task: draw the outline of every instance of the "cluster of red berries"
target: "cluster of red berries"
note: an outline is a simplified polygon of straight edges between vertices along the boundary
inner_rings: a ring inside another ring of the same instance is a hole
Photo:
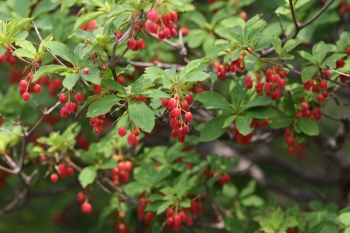
[[[340,6],[339,13],[342,15],[346,13],[346,12],[350,13],[350,3],[349,5],[347,1],[340,1],[339,6]]]
[[[308,102],[302,102],[300,106],[302,108],[296,111],[296,117],[299,118],[304,117],[309,119],[310,120],[320,120],[321,118],[322,112],[321,108],[314,108],[312,111],[312,109]]]
[[[102,133],[102,127],[104,124],[105,114],[102,114],[96,117],[92,117],[90,120],[90,126],[94,127],[93,128],[93,130],[97,136],[98,135],[101,133]]]
[[[178,210],[176,214],[173,207],[169,207],[166,211],[166,218],[167,216],[166,222],[167,226],[171,227],[174,230],[179,230],[182,222],[185,222],[187,226],[192,226],[193,224],[193,222],[192,215],[196,214],[198,211],[198,206],[197,202],[191,202],[191,207],[189,208],[183,209]],[[186,213],[187,211],[187,215]]]
[[[57,182],[60,176],[60,178],[64,179],[68,176],[70,176],[74,174],[74,168],[72,167],[67,163],[61,163],[59,164],[58,164],[56,169],[58,173],[59,174],[54,173],[50,175],[50,180],[53,182]],[[42,160],[46,159],[45,158],[45,156],[39,158]]]
[[[90,214],[92,211],[92,206],[88,201],[88,196],[83,192],[79,192],[76,197],[76,200],[79,202],[84,202],[81,205],[81,210],[83,213]]]
[[[173,11],[167,14],[167,13],[163,14],[156,9],[152,9],[147,13],[147,17],[150,22],[146,22],[143,26],[143,29],[149,31],[149,32],[157,35],[160,40],[164,39],[165,38],[170,38],[177,35],[177,31],[175,27],[174,28],[174,23],[178,18],[178,14],[174,11]]]
[[[139,141],[137,137],[140,133],[140,129],[138,127],[134,127],[131,129],[131,133],[128,135],[127,140],[130,145],[136,147],[139,143]],[[122,126],[118,128],[118,135],[121,137],[125,136],[127,132],[127,129],[123,126]]]
[[[302,145],[301,144],[297,142],[297,138],[292,127],[291,129],[287,128],[286,128],[284,132],[285,142],[288,147],[288,154],[292,155],[296,151],[300,151],[298,150],[302,149]]]
[[[129,173],[132,169],[132,163],[129,161],[119,161],[118,166],[119,167],[112,168],[111,171],[111,180],[116,183],[120,182],[124,182],[128,181],[130,175],[129,174]]]
[[[78,107],[77,103],[78,104],[80,104],[84,102],[84,97],[82,93],[80,92],[79,92],[75,94],[74,98],[77,104],[76,104],[72,102],[68,101],[69,97],[63,93],[62,92],[59,96],[59,101],[61,104],[65,104],[65,106],[61,108],[60,113],[61,117],[67,117],[69,113],[70,114],[74,114],[77,113]]]
[[[325,80],[317,79],[311,79],[304,83],[304,88],[305,90],[310,91],[317,94],[317,96],[316,98],[319,103],[321,103],[325,100],[323,99],[328,97],[328,92],[326,91],[327,87],[328,86],[326,81]]]
[[[15,65],[17,60],[16,57],[12,56],[12,52],[9,50],[7,50],[4,55],[0,54],[0,64],[3,61],[7,63],[12,66],[14,66]]]
[[[164,98],[162,100],[162,106],[168,110],[169,114],[170,122],[170,126],[173,128],[171,132],[171,137],[176,138],[177,138],[179,142],[184,142],[186,134],[190,131],[189,125],[192,121],[193,120],[193,116],[191,112],[189,112],[190,107],[191,103],[192,105],[193,99],[192,95],[188,94],[187,95],[183,97],[184,96],[176,94],[171,98],[170,99]]]
[[[29,85],[33,78],[33,74],[29,73],[28,74],[26,80],[21,80],[19,84],[20,88],[20,94],[21,94],[24,101],[28,101],[30,99],[30,95],[28,91]],[[33,88],[34,92],[37,94],[39,94],[41,91],[41,86],[39,84],[35,84]],[[29,81],[26,81],[27,80]]]
[[[142,193],[139,197],[139,204],[137,208],[138,215],[138,219],[141,221],[145,221],[146,225],[148,225],[153,218],[153,216],[152,212],[148,211],[145,211],[147,204],[151,203],[150,202],[150,200],[146,199]]]
[[[226,79],[226,74],[229,72],[243,71],[245,69],[244,60],[244,55],[240,55],[238,59],[232,62],[230,63],[232,64],[226,63],[221,64],[218,62],[214,64],[214,69],[218,70],[217,71],[217,77],[223,81]]]
[[[223,184],[232,182],[231,181],[231,177],[227,174],[225,175],[220,175],[218,180],[217,181],[218,184]]]
[[[50,94],[53,95],[55,95],[58,89],[60,89],[62,87],[62,83],[61,79],[57,78],[53,80],[50,79],[46,76],[44,76],[39,79],[39,83],[43,84],[47,86],[48,86]]]
[[[127,43],[128,48],[132,50],[132,51],[136,51],[144,49],[146,45],[145,41],[142,39],[137,40],[136,42],[136,40],[132,38],[133,39],[129,39]]]
[[[263,93],[264,92],[267,97],[271,96],[271,99],[274,100],[278,99],[281,97],[281,93],[279,89],[279,88],[283,89],[286,85],[286,81],[285,79],[287,75],[286,71],[283,69],[279,70],[281,69],[278,67],[273,67],[272,69],[268,68],[265,72],[265,82],[263,82],[262,77],[263,76],[259,73],[256,74],[256,79],[257,81],[255,85],[255,91],[259,94]],[[249,89],[253,88],[253,79],[249,76],[247,76],[244,81],[245,84],[247,89]]]

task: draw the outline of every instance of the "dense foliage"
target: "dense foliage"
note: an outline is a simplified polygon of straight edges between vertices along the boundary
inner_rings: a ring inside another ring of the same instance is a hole
[[[1,232],[62,232],[219,232],[316,233],[323,232],[350,233],[350,210],[349,206],[350,176],[349,138],[350,128],[349,106],[350,48],[350,0],[273,0],[269,1],[241,0],[214,1],[165,0],[9,0],[0,2],[0,194]]]

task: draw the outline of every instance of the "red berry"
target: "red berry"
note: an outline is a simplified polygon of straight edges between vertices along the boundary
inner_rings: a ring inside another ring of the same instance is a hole
[[[68,97],[62,93],[59,95],[59,102],[62,104],[66,103],[68,101]]]
[[[173,11],[170,13],[170,17],[171,21],[176,21],[178,17],[177,12]]]
[[[320,103],[322,103],[324,99],[324,96],[321,94],[320,93],[317,97],[317,101]]]
[[[168,226],[172,226],[174,222],[174,220],[171,216],[170,218],[167,218],[166,223]]]
[[[96,83],[93,87],[94,93],[96,94],[100,94],[101,92],[101,86],[97,84]]]
[[[131,145],[133,145],[137,139],[135,135],[133,134],[129,134],[127,138],[128,143]]]
[[[329,70],[325,70],[324,69],[323,74],[328,80],[330,78],[331,74]]]
[[[180,29],[181,32],[183,36],[184,36],[188,35],[189,31],[190,30],[186,27],[184,27]]]
[[[136,48],[141,50],[144,49],[146,44],[144,40],[142,39],[139,40],[135,43],[137,43],[136,47],[138,47]]]
[[[126,161],[124,162],[125,166],[125,170],[130,171],[132,170],[132,163],[130,161]]]
[[[26,88],[28,83],[26,82],[28,81],[22,80],[21,80],[19,84],[20,88],[22,89]]]
[[[169,99],[165,98],[163,98],[162,101],[162,105],[165,109],[166,108],[168,107]]]
[[[177,107],[178,101],[173,98],[171,98],[168,103],[168,107],[172,109]]]
[[[240,14],[240,15],[244,21],[247,21],[248,19],[248,14],[244,11],[243,10]]]
[[[348,49],[347,47],[346,54],[349,55],[350,55],[350,46]],[[349,7],[350,7],[350,5],[348,6]],[[350,11],[349,10],[349,12],[350,12]],[[0,62],[1,62],[1,61],[0,60]],[[350,9],[350,8],[349,8],[349,9]]]
[[[53,182],[57,182],[58,178],[58,175],[56,174],[51,174],[50,176],[50,180]]]
[[[174,210],[171,208],[167,208],[166,212],[166,216],[169,218],[173,216],[174,214]]]
[[[83,70],[83,74],[88,74],[89,72],[89,68],[84,68]]]
[[[22,96],[24,101],[28,101],[30,98],[30,94],[28,92],[24,92]]]
[[[129,39],[127,43],[128,48],[134,51],[137,50],[137,43],[135,39]]]
[[[169,117],[172,118],[176,118],[180,116],[181,114],[181,110],[179,108],[175,108],[170,112]]]
[[[90,214],[92,211],[92,207],[90,203],[84,202],[81,206],[82,213],[83,212],[87,214]]]
[[[280,79],[278,82],[278,86],[283,89],[286,85],[286,83],[285,79]]]
[[[41,91],[41,86],[38,84],[36,84],[33,89],[35,90],[33,91],[37,94],[39,94]]]
[[[174,218],[174,224],[181,224],[182,219],[180,215],[175,215]]]
[[[189,123],[193,120],[193,116],[191,112],[187,112],[185,115],[185,118],[188,123]]]
[[[64,107],[62,107],[60,111],[61,118],[62,117],[67,117],[69,113],[67,109]]]
[[[123,162],[119,162],[118,165],[118,169],[121,171],[126,170],[126,164]]]
[[[121,137],[125,136],[127,132],[126,128],[124,126],[120,126],[122,127],[119,127],[118,131],[118,135]]]
[[[188,94],[183,98],[188,102],[189,106],[191,103],[192,105],[193,99],[192,95]]]
[[[83,192],[79,192],[76,197],[77,201],[79,202],[83,202],[85,199],[85,194],[84,196]]]
[[[83,102],[84,102],[84,97],[82,93],[80,92],[78,92],[75,96],[74,98],[77,103],[80,104]]]
[[[138,136],[140,133],[140,129],[137,127],[133,130],[133,134],[136,136]]]
[[[310,107],[308,102],[302,102],[301,105],[302,109],[307,110],[305,109],[309,109],[309,107]]]
[[[313,110],[313,114],[316,120],[319,120],[321,118],[322,110],[320,108],[316,108]]]
[[[322,90],[326,90],[327,88],[327,82],[323,80],[319,83],[320,90],[321,89]]]
[[[155,9],[150,10],[147,14],[147,18],[151,21],[154,22],[156,21],[158,17],[157,13]]]
[[[169,39],[171,36],[171,30],[168,28],[164,28],[163,31],[164,37]]]
[[[0,54],[0,64],[2,62],[4,57],[3,54]]]

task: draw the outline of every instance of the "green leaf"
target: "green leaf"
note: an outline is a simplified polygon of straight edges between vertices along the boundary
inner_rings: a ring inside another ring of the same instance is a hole
[[[211,141],[216,139],[222,135],[226,130],[227,129],[222,127],[228,116],[218,116],[220,117],[216,117],[207,122],[202,129],[201,132],[199,139],[200,142]]]
[[[240,134],[244,135],[245,136],[252,132],[254,129],[250,127],[253,117],[252,115],[248,114],[242,114],[244,115],[239,115],[236,120],[236,127]]]
[[[106,13],[102,12],[91,12],[93,13],[88,13],[81,16],[77,19],[75,23],[73,31],[74,30],[75,30],[79,28],[83,25],[86,24],[92,20],[95,19],[100,16]]]
[[[255,191],[256,185],[256,181],[254,180],[250,180],[247,185],[243,188],[239,195],[240,200],[241,199],[246,197],[250,195]]]
[[[247,206],[253,206],[258,208],[259,207],[263,206],[264,204],[264,202],[262,198],[256,195],[253,195],[249,196],[245,198],[241,201],[242,205]]]
[[[317,126],[316,122],[315,122],[304,117],[298,119],[297,123],[302,132],[307,135],[312,136],[317,136],[319,133],[318,124]]]
[[[113,158],[109,158],[103,162],[100,168],[101,169],[105,170],[107,169],[111,169],[115,167],[118,167],[118,162]]]
[[[73,34],[68,37],[71,38],[76,38],[81,39],[92,42],[93,40],[94,42],[95,36],[90,32],[85,31],[83,30],[79,29],[75,31],[74,32]]]
[[[19,48],[15,50],[14,53],[16,55],[20,57],[24,57],[32,59],[36,58],[35,57],[31,52],[25,49]]]
[[[144,131],[147,132],[151,132],[155,124],[155,117],[153,111],[146,105],[142,102],[138,101],[134,101],[130,103],[128,110],[130,118],[134,124]]]
[[[166,201],[168,202],[165,202],[160,206],[159,207],[157,210],[157,215],[161,214],[161,213],[165,212],[165,211],[170,205],[174,204],[174,203],[170,201]]]
[[[269,122],[269,127],[276,129],[283,128],[284,128],[288,126],[293,122],[295,118],[293,117],[282,114],[279,114],[272,117]]]
[[[64,67],[66,66],[58,65],[46,65],[39,68],[34,75],[33,79],[33,83],[34,82],[40,78],[46,75],[53,74],[51,73],[66,71],[70,71],[70,68]]]
[[[187,76],[188,73],[198,70],[200,70],[204,69],[209,62],[210,62],[210,58],[208,58],[204,57],[204,58],[193,60],[189,62],[186,66],[179,74],[179,80],[182,80],[183,77]]]
[[[216,92],[211,91],[207,91],[196,95],[194,99],[195,100],[202,102],[205,108],[210,109],[221,109],[230,108],[230,105],[228,101],[221,95]]]
[[[230,125],[231,125],[233,121],[237,118],[237,115],[231,115],[233,116],[229,116],[225,121],[222,127],[225,128],[226,128]]]
[[[89,68],[89,72],[86,74],[84,74],[83,69],[80,70],[80,74],[83,79],[90,82],[94,84],[98,84],[99,85],[101,84],[100,71],[99,69],[95,67],[88,66],[83,68]]]
[[[107,87],[105,88],[109,88],[115,91],[118,91],[124,94],[126,94],[126,92],[125,87],[120,84],[114,80],[110,79],[102,79],[101,82],[102,86]]]
[[[274,35],[271,41],[272,44],[276,52],[280,57],[282,52],[281,43],[281,39],[280,41],[279,37],[275,36]]]
[[[206,80],[209,76],[209,74],[204,72],[196,71],[195,72],[191,72],[184,76],[182,80],[181,81],[193,82],[197,82]]]
[[[301,74],[301,78],[304,83],[311,79],[312,79],[312,78],[317,70],[318,68],[314,66],[310,66],[312,67],[308,67],[303,69]]]
[[[347,213],[343,213],[338,217],[339,219],[344,225],[349,226],[350,226],[350,212],[345,212]]]
[[[225,219],[225,227],[227,231],[237,233],[245,233],[243,223],[242,225],[242,221],[241,221],[236,218],[228,216],[226,216]]]
[[[64,79],[62,83],[63,86],[69,90],[72,90],[76,83],[79,79],[80,75],[79,74],[71,73],[72,74],[68,74]]]
[[[87,166],[89,167],[85,167],[80,173],[78,177],[80,183],[83,188],[86,188],[89,184],[93,183],[97,175],[97,171],[95,167],[96,166]]]
[[[74,65],[74,57],[72,53],[66,45],[60,42],[56,41],[44,41],[41,43],[53,53],[53,54],[58,56],[69,62]]]
[[[232,32],[231,32],[228,34],[238,42],[243,43],[243,30],[241,26],[239,25],[237,25],[232,28]]]
[[[278,109],[279,109],[287,115],[292,117],[295,116],[296,112],[294,105],[294,102],[290,99],[286,97],[282,97],[278,103]]]
[[[247,89],[244,84],[244,77],[240,78],[231,80],[230,87],[231,97],[232,103],[236,111],[238,111],[239,107],[244,99],[247,93]]]
[[[242,51],[239,47],[238,49],[236,49],[228,54],[224,57],[224,62],[232,62],[238,59]]]
[[[299,39],[291,39],[287,41],[284,45],[282,51],[283,54],[287,54],[288,52],[292,50],[296,47],[305,40]]]
[[[32,12],[32,17],[36,17],[46,12],[50,12],[50,11],[55,9],[59,4],[58,2],[53,3],[51,0],[46,0],[39,2],[39,3],[34,9],[33,14]]]
[[[261,106],[257,107],[250,108],[243,114],[250,114],[253,118],[258,119],[265,119],[273,117],[275,114],[276,116],[276,111],[270,108],[271,107],[264,106]]]
[[[263,96],[260,96],[256,98],[251,101],[250,101],[243,106],[242,109],[248,109],[252,107],[261,106],[267,105],[273,102],[273,100],[271,98]]]
[[[207,54],[207,57],[211,59],[213,59],[218,56],[218,53],[221,52],[221,51],[229,48],[233,46],[232,45],[227,43],[221,43],[223,44],[218,44],[216,45],[212,48],[211,49]]]
[[[10,23],[7,25],[6,32],[9,37],[15,37],[16,34],[22,30],[23,30],[24,27],[34,19],[32,18],[26,18],[14,21],[13,22],[15,23]]]
[[[90,104],[86,116],[89,117],[94,117],[98,116],[102,114],[105,114],[110,111],[113,106],[117,104],[120,100],[116,95],[107,95],[100,98],[96,101]]]
[[[322,41],[319,42],[313,46],[312,50],[312,54],[314,58],[315,58],[317,63],[320,64],[325,56],[326,56],[328,49],[327,51],[326,44]]]
[[[180,206],[184,208],[189,208],[191,205],[191,200],[188,198],[183,199],[180,203]]]
[[[317,62],[316,63],[316,58],[313,57],[310,53],[303,51],[298,51],[298,52],[301,56],[307,60],[309,60],[311,63],[316,64]]]

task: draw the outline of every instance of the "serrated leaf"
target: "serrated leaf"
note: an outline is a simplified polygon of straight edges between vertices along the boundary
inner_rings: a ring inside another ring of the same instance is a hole
[[[222,135],[226,130],[227,129],[222,127],[224,123],[229,116],[218,116],[220,117],[216,117],[209,121],[205,124],[201,131],[201,136],[200,134],[199,140],[200,142],[211,141],[216,139]]]
[[[72,90],[75,85],[79,79],[80,75],[79,74],[71,73],[72,74],[68,74],[64,79],[62,83],[63,86],[69,90]]]
[[[245,114],[237,116],[236,121],[236,127],[240,134],[244,135],[245,136],[247,135],[253,131],[253,128],[250,127],[253,117],[252,115],[248,114]]]
[[[97,171],[95,167],[96,166],[87,166],[89,167],[85,167],[80,173],[78,177],[80,183],[83,188],[86,188],[89,184],[93,183],[97,175]]]
[[[95,67],[88,66],[84,68],[89,68],[89,71],[86,75],[83,71],[85,70],[83,69],[81,69],[80,72],[81,77],[85,80],[91,82],[91,83],[100,85],[101,84],[100,71],[99,69]]]
[[[311,55],[310,53],[303,51],[298,51],[299,54],[304,58],[314,64],[318,63],[316,62],[316,58]]]
[[[106,86],[104,87],[109,88],[115,91],[118,91],[124,94],[126,94],[126,92],[125,87],[120,84],[114,80],[110,79],[102,79],[101,81],[101,85]]]
[[[278,114],[271,118],[269,122],[269,127],[276,129],[288,127],[294,120],[296,118],[282,114]]]
[[[34,75],[33,79],[33,83],[34,82],[39,79],[39,78],[44,76],[47,75],[57,72],[67,71],[71,71],[69,70],[71,69],[64,66],[60,65],[46,65],[39,68]]]
[[[310,136],[317,136],[319,133],[318,124],[317,126],[316,122],[315,122],[304,117],[298,119],[297,123],[303,133]]]
[[[131,102],[128,108],[129,116],[133,123],[141,129],[146,132],[151,132],[154,127],[155,123],[155,117],[153,111],[146,105],[142,102],[138,101],[134,101],[132,102]]]
[[[205,108],[210,109],[226,109],[230,108],[230,105],[228,101],[221,95],[216,92],[211,91],[207,91],[196,95],[194,99],[194,100],[202,102]]]
[[[96,101],[90,104],[86,116],[89,117],[95,117],[102,114],[105,114],[110,111],[113,106],[117,104],[120,100],[120,98],[115,95],[105,95],[107,96],[103,96]]]
[[[301,78],[304,83],[313,78],[314,75],[318,69],[317,67],[313,66],[309,67],[307,67],[303,69],[301,74]]]
[[[54,55],[58,56],[74,65],[74,57],[72,53],[66,45],[60,42],[56,41],[44,41],[40,44],[42,44],[51,51]]]

